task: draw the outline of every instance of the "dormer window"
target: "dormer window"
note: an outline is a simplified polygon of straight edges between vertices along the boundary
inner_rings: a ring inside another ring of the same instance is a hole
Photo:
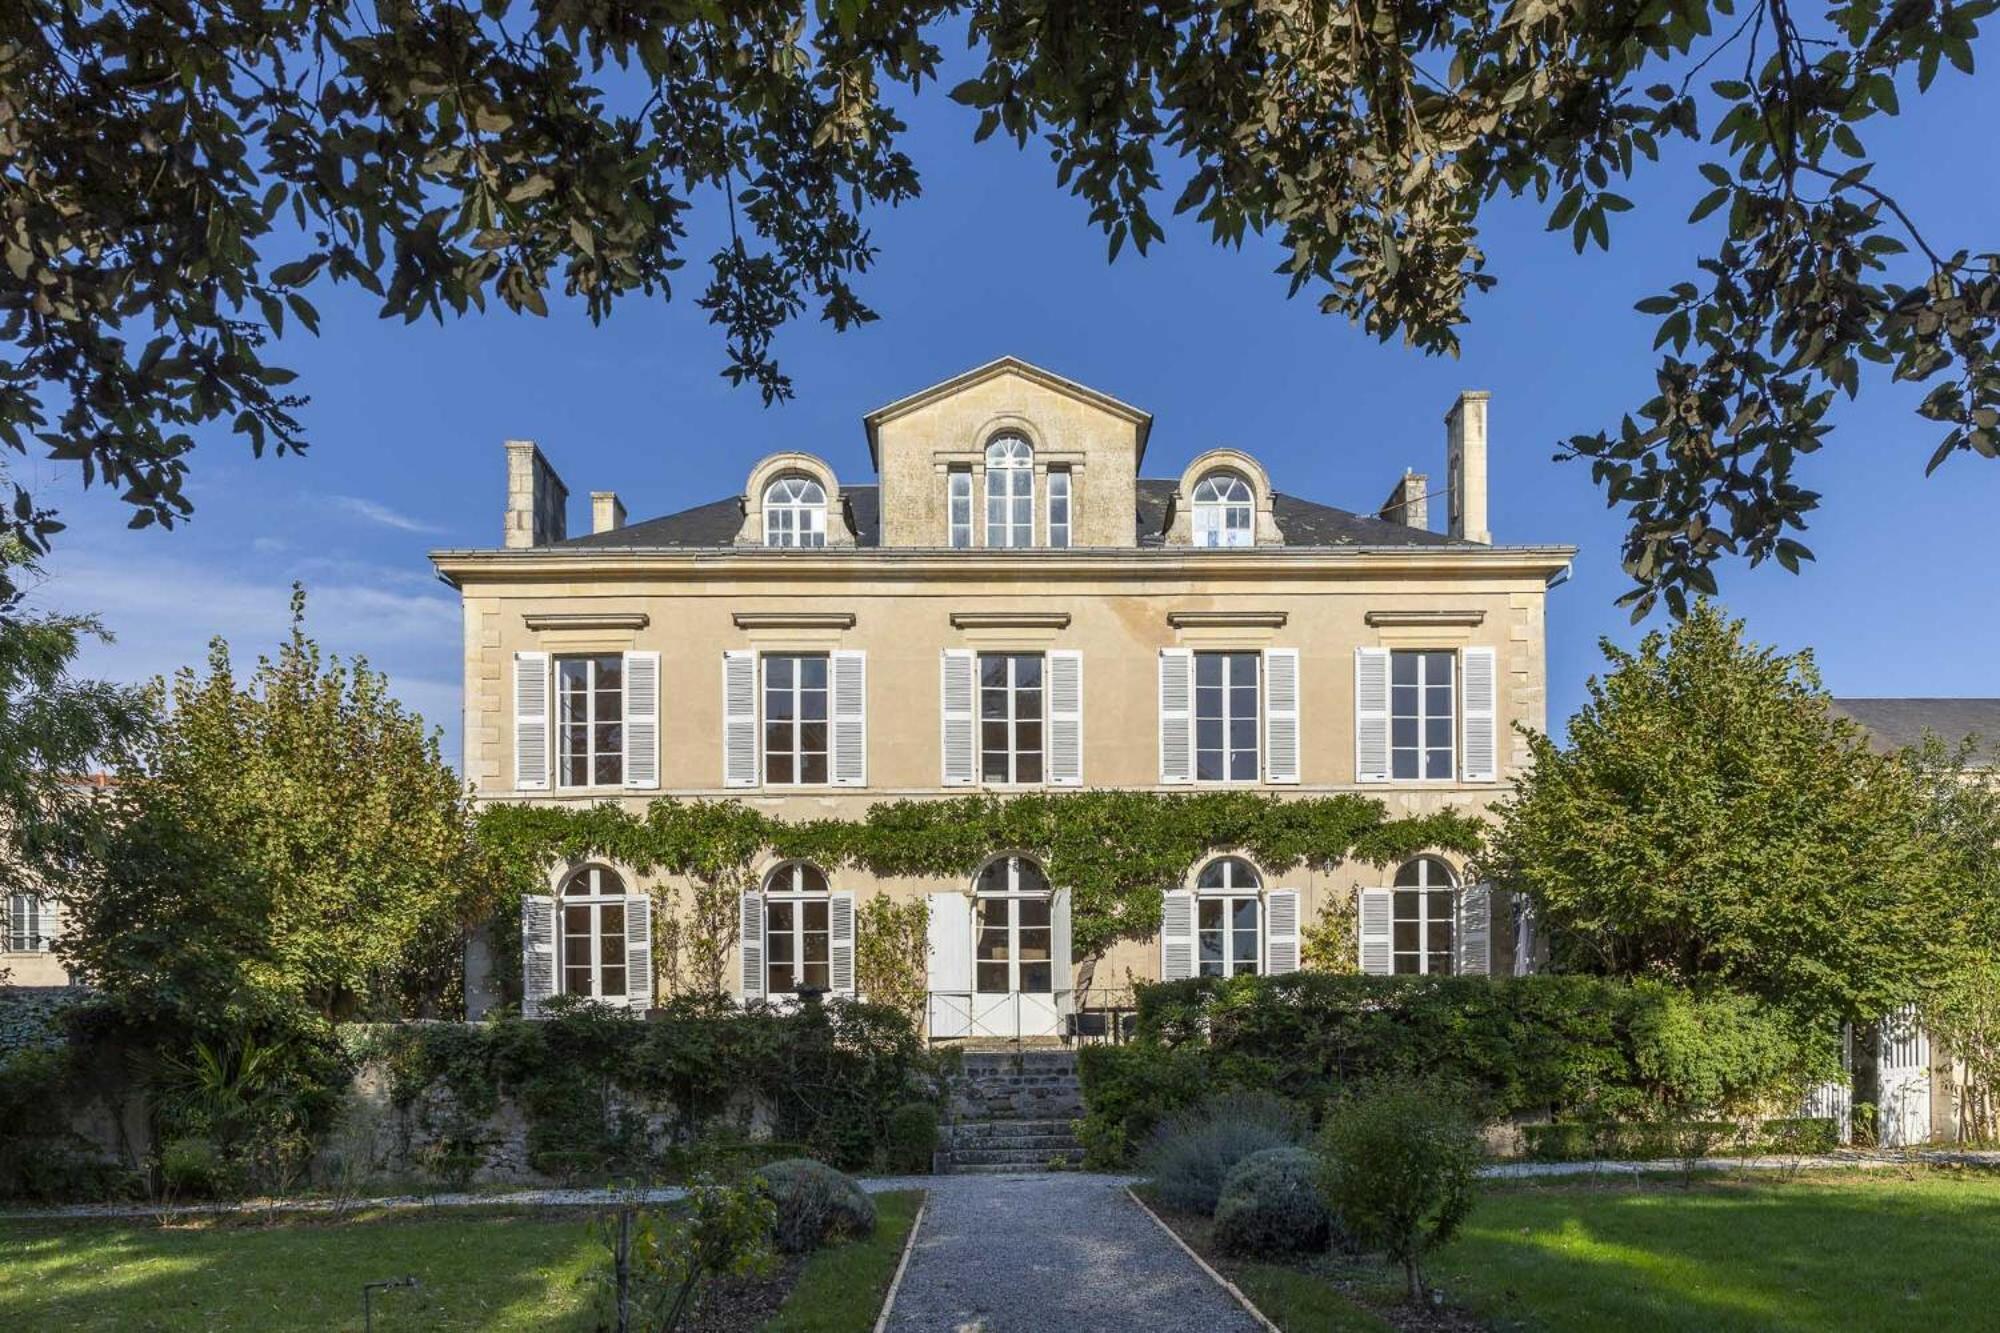
[[[993,440],[987,448],[985,458],[986,512],[986,546],[1020,548],[1032,547],[1034,538],[1034,485],[1033,450],[1026,440],[1016,435],[1004,435]]]
[[[765,546],[770,547],[824,547],[826,543],[826,494],[819,482],[805,476],[787,476],[774,481],[766,490],[763,505],[765,528]]]
[[[1253,492],[1247,481],[1235,472],[1219,471],[1207,474],[1197,485],[1193,494],[1193,544],[1197,547],[1248,547],[1253,545]]]

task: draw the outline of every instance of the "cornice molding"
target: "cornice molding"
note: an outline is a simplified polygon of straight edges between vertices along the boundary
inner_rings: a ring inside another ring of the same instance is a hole
[[[1368,610],[1364,616],[1366,623],[1372,627],[1419,627],[1458,626],[1475,627],[1483,624],[1487,612],[1477,609],[1449,610],[1412,610]]]
[[[1065,629],[1070,625],[1072,616],[1067,612],[1005,611],[955,611],[950,613],[950,623],[958,629]]]
[[[737,629],[850,629],[856,624],[857,616],[850,612],[782,611],[737,611],[731,617]]]
[[[649,614],[642,612],[583,611],[575,612],[523,613],[522,619],[526,628],[533,631],[612,630],[643,630],[649,626]]]
[[[1207,610],[1203,611],[1169,611],[1166,617],[1169,626],[1176,629],[1201,628],[1281,628],[1288,623],[1288,613],[1281,610]]]

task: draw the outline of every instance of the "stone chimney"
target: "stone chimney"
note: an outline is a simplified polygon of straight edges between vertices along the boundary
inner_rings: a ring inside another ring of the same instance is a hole
[[[596,491],[591,493],[592,509],[592,533],[597,534],[617,530],[623,527],[626,521],[626,509],[614,491]]]
[[[1446,417],[1447,441],[1448,530],[1450,537],[1488,545],[1492,539],[1488,523],[1487,452],[1489,391],[1463,391]]]
[[[1406,469],[1377,514],[1381,519],[1418,529],[1428,530],[1428,476]]]
[[[507,456],[507,508],[504,521],[504,545],[508,548],[530,548],[565,540],[568,489],[532,440],[509,440],[505,444]]]

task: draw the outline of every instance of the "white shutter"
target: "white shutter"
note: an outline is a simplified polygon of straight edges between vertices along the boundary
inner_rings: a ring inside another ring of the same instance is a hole
[[[627,989],[627,1003],[629,1007],[642,1013],[654,1006],[656,996],[652,958],[653,946],[652,904],[648,895],[627,895],[625,902]]]
[[[856,650],[831,653],[832,785],[862,787],[867,783],[866,678],[866,652]]]
[[[1463,779],[1470,782],[1493,781],[1497,776],[1497,667],[1495,650],[1489,647],[1465,648],[1461,654],[1461,693],[1463,717]]]
[[[1360,971],[1367,975],[1390,975],[1393,971],[1392,941],[1393,915],[1392,890],[1385,888],[1366,888],[1359,891],[1358,930],[1358,959]]]
[[[550,666],[548,653],[523,652],[514,654],[514,750],[515,788],[520,791],[547,790],[550,784]]]
[[[1184,890],[1170,890],[1164,893],[1161,931],[1162,957],[1161,980],[1170,981],[1192,977],[1195,973],[1195,893]]]
[[[971,1031],[972,947],[971,901],[964,893],[949,891],[927,895],[927,974],[929,1035],[934,1039],[969,1036]]]
[[[629,788],[653,789],[659,786],[660,655],[656,652],[628,652],[623,655],[624,702],[624,785]]]
[[[1190,783],[1193,779],[1192,713],[1192,653],[1189,649],[1170,648],[1159,650],[1159,735],[1160,781],[1164,784]]]
[[[1083,665],[1080,651],[1050,651],[1046,656],[1048,693],[1048,783],[1057,786],[1081,786],[1083,779]]]
[[[1276,889],[1267,893],[1265,908],[1266,941],[1265,946],[1265,974],[1272,975],[1294,972],[1300,969],[1300,927],[1301,895],[1297,889]]]
[[[724,786],[737,788],[757,786],[759,779],[759,755],[757,713],[757,656],[752,651],[725,651],[723,655]]]
[[[1051,945],[1053,989],[1058,1014],[1074,1013],[1075,1004],[1072,933],[1071,929],[1072,897],[1068,889],[1055,889],[1051,895]]]
[[[545,1000],[558,992],[555,962],[555,898],[544,895],[526,895],[521,902],[522,971],[522,1013],[525,1018],[539,1018]]]
[[[1389,650],[1377,648],[1357,648],[1355,663],[1355,758],[1357,782],[1382,782],[1390,779],[1390,727]]]
[[[946,786],[968,786],[974,784],[977,770],[975,742],[976,656],[971,650],[948,649],[943,651],[941,670],[941,710],[942,784]]]
[[[739,932],[741,956],[741,993],[745,1003],[765,997],[765,901],[761,893],[743,893],[740,898]]]
[[[1488,886],[1479,884],[1465,887],[1455,895],[1457,918],[1454,931],[1456,974],[1481,977],[1490,973],[1490,943],[1491,893]]]
[[[1297,649],[1265,649],[1264,660],[1266,782],[1274,784],[1295,784],[1300,781],[1299,682],[1299,654]]]
[[[856,928],[854,895],[850,892],[833,892],[829,897],[830,990],[835,994],[851,998],[856,994],[855,938]]]

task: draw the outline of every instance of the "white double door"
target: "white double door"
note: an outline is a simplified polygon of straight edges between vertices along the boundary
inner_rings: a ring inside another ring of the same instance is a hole
[[[1881,1023],[1878,1066],[1879,1102],[1877,1113],[1878,1142],[1885,1148],[1911,1147],[1927,1142],[1931,1136],[1931,1055],[1927,1033],[1921,1027],[1914,1007],[1906,1006],[1887,1016]]]
[[[928,1022],[932,1038],[1005,1039],[1061,1035],[1064,1016],[1072,1010],[1069,894],[1059,890],[1052,893],[935,893],[928,898]]]

